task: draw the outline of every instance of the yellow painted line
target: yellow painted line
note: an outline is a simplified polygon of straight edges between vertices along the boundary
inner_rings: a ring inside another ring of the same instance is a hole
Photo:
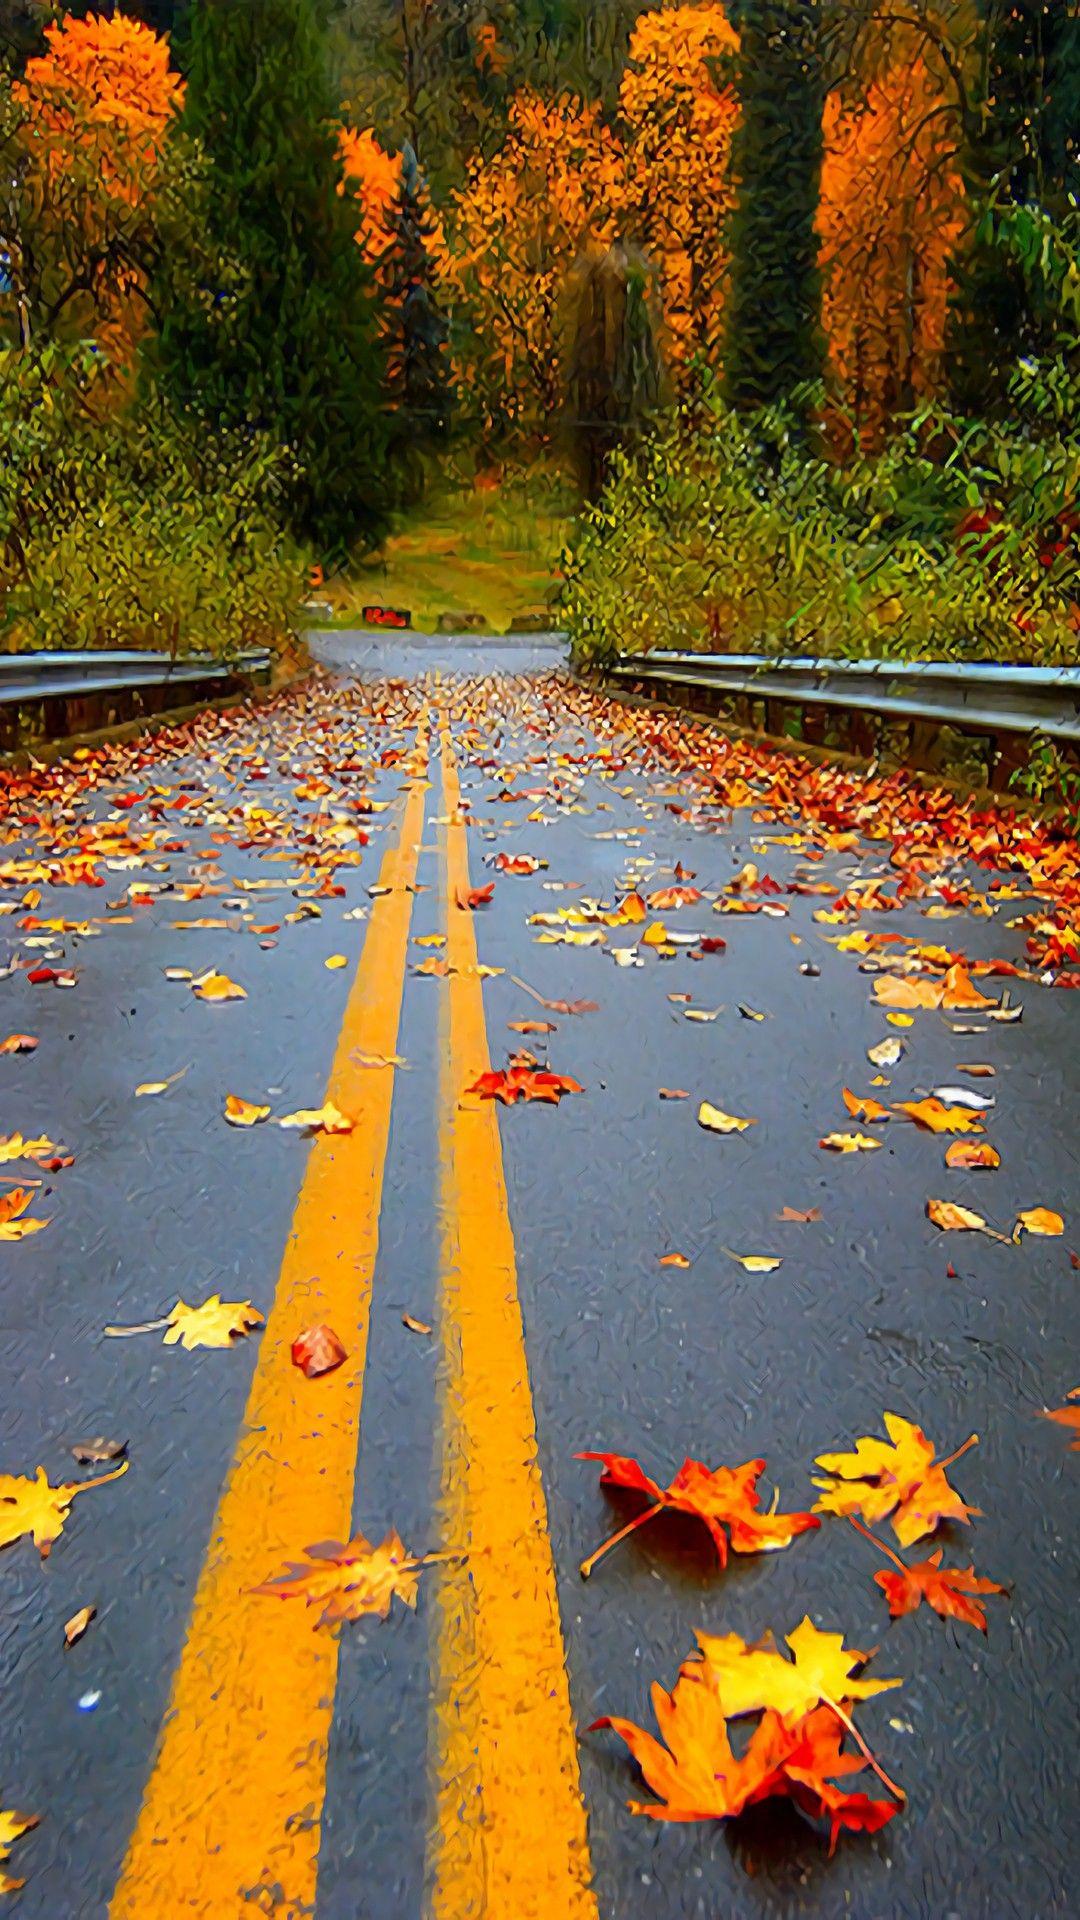
[[[434,1810],[428,1870],[430,1920],[596,1920],[586,1822],[525,1349],[496,1108],[492,1103],[463,1099],[463,1090],[490,1065],[473,919],[453,903],[469,886],[466,831],[459,814],[459,782],[448,732],[443,734],[442,755],[445,827],[447,958],[454,969],[447,982],[440,1113],[441,1199],[444,1230],[440,1308],[442,1367],[440,1532],[445,1546],[468,1555],[440,1581],[435,1666]]]
[[[283,1568],[307,1543],[350,1537],[367,1338],[384,1164],[393,1095],[394,1068],[364,1067],[363,1058],[396,1053],[417,856],[425,819],[421,742],[396,844],[386,850],[379,881],[392,889],[374,900],[326,1092],[356,1123],[351,1135],[317,1136],[310,1152],[231,1467],[220,1500],[167,1715],[140,1814],[109,1911],[110,1920],[245,1920],[270,1911],[286,1920],[313,1914],[327,1755],[338,1660],[337,1638],[315,1628],[315,1615],[301,1603],[252,1594],[251,1588]],[[304,1328],[321,1320],[339,1332],[350,1357],[339,1370],[310,1383],[291,1365],[290,1344]],[[183,1480],[161,1487],[162,1501],[183,1502]]]

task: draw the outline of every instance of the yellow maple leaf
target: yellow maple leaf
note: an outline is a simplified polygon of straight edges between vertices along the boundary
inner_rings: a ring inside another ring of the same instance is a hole
[[[16,1841],[39,1824],[39,1817],[0,1809],[0,1895],[16,1892],[24,1886],[25,1882],[7,1875],[3,1870],[10,1858],[11,1848]]]
[[[819,1455],[815,1463],[827,1477],[813,1482],[822,1494],[813,1511],[847,1516],[858,1511],[871,1525],[891,1515],[893,1528],[901,1544],[906,1547],[935,1530],[940,1519],[966,1522],[980,1510],[966,1505],[947,1481],[945,1469],[978,1441],[974,1434],[952,1456],[936,1462],[934,1445],[916,1424],[887,1412],[882,1419],[890,1441],[862,1436],[852,1452]]]
[[[223,1302],[216,1293],[199,1307],[191,1307],[179,1299],[168,1316],[164,1344],[181,1344],[187,1350],[204,1347],[231,1348],[235,1338],[242,1337],[264,1324],[264,1316],[248,1302]]]
[[[896,1103],[893,1110],[907,1116],[918,1126],[934,1133],[976,1134],[984,1132],[983,1124],[972,1111],[965,1107],[945,1105],[939,1098],[931,1096],[918,1101]]]
[[[116,1479],[127,1471],[129,1463],[125,1460],[114,1470],[93,1480],[51,1486],[44,1467],[38,1467],[33,1478],[25,1476],[0,1476],[0,1548],[10,1545],[25,1534],[30,1534],[43,1559],[48,1557],[51,1547],[62,1531],[73,1500],[78,1494]]]
[[[853,1669],[863,1666],[871,1656],[856,1649],[844,1649],[843,1634],[821,1631],[807,1618],[785,1639],[794,1659],[788,1660],[776,1648],[770,1637],[758,1645],[749,1645],[737,1633],[717,1636],[697,1633],[701,1661],[688,1663],[688,1672],[699,1671],[715,1691],[727,1718],[771,1708],[793,1722],[821,1703],[862,1700],[903,1684],[900,1679],[860,1680],[852,1677]]]
[[[308,1606],[323,1607],[316,1625],[331,1625],[373,1614],[387,1619],[394,1596],[415,1609],[419,1576],[425,1562],[412,1557],[393,1528],[376,1548],[360,1533],[346,1544],[330,1542],[305,1549],[306,1561],[291,1564],[280,1574],[252,1590],[256,1593],[284,1598],[303,1598]]]

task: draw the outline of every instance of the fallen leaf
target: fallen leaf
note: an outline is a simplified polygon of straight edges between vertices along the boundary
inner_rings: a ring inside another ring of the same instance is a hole
[[[977,1213],[960,1205],[936,1199],[927,1199],[926,1213],[931,1222],[942,1231],[974,1231],[986,1233],[990,1237],[1007,1243],[1008,1237],[997,1232]]]
[[[915,1024],[913,1015],[897,1011],[887,1012],[885,1018],[888,1023],[899,1028],[910,1028]]]
[[[670,1268],[689,1269],[692,1264],[691,1260],[680,1252],[671,1252],[660,1257],[659,1262],[661,1267]]]
[[[221,973],[211,972],[192,979],[191,986],[193,991],[201,1000],[214,1003],[245,999],[247,995],[245,989]]]
[[[95,1606],[89,1605],[80,1609],[66,1621],[63,1628],[65,1645],[70,1648],[84,1635],[97,1610]]]
[[[0,1241],[16,1241],[42,1230],[50,1223],[47,1219],[28,1219],[24,1217],[35,1196],[32,1188],[16,1187],[0,1197]]]
[[[1009,1589],[991,1580],[975,1576],[974,1567],[942,1569],[943,1549],[939,1549],[926,1560],[906,1565],[897,1562],[899,1571],[877,1571],[873,1578],[886,1596],[891,1617],[895,1619],[916,1611],[924,1599],[941,1618],[955,1618],[986,1633],[987,1624],[984,1610],[975,1595],[1006,1595]]]
[[[580,1566],[581,1575],[586,1579],[599,1559],[618,1541],[665,1510],[679,1511],[701,1521],[710,1532],[721,1566],[726,1566],[729,1546],[740,1555],[784,1549],[800,1534],[819,1526],[812,1513],[760,1513],[757,1481],[766,1468],[764,1459],[751,1460],[734,1469],[722,1467],[710,1471],[703,1463],[688,1457],[665,1489],[647,1475],[635,1459],[615,1454],[589,1451],[574,1457],[601,1463],[601,1485],[641,1493],[650,1503],[646,1510],[608,1540]]]
[[[181,1344],[186,1351],[204,1347],[217,1348],[230,1348],[234,1342],[264,1324],[264,1316],[248,1302],[223,1302],[216,1293],[199,1307],[191,1307],[179,1299],[167,1317],[164,1344]]]
[[[327,958],[324,962],[325,969],[334,971],[339,970],[349,965],[348,956],[341,954],[334,954]]]
[[[327,1100],[321,1108],[297,1110],[278,1119],[277,1123],[280,1127],[336,1135],[352,1133],[355,1124],[353,1120],[342,1113],[332,1101]]]
[[[767,1015],[758,1011],[742,1003],[739,1003],[738,1010],[740,1016],[750,1021],[758,1023],[766,1021]]]
[[[241,1128],[249,1128],[263,1122],[270,1116],[271,1106],[253,1103],[233,1094],[227,1094],[225,1098],[224,1117],[228,1124]]]
[[[683,1100],[690,1098],[688,1090],[668,1088],[660,1088],[658,1091],[658,1097],[663,1100]]]
[[[740,1255],[725,1247],[723,1251],[747,1271],[753,1273],[769,1273],[778,1269],[783,1262],[780,1258],[772,1256],[750,1255]]]
[[[866,1124],[885,1123],[890,1119],[890,1113],[888,1108],[873,1098],[856,1096],[848,1087],[842,1087],[841,1096],[848,1113],[854,1118]]]
[[[708,1130],[723,1134],[746,1131],[750,1126],[758,1124],[757,1119],[736,1117],[719,1109],[707,1101],[702,1101],[699,1107],[697,1116],[698,1124]]]
[[[947,1106],[934,1096],[919,1101],[896,1103],[893,1110],[906,1116],[922,1129],[938,1134],[945,1133],[978,1133],[983,1131],[982,1123],[963,1107]]]
[[[372,1615],[387,1619],[394,1596],[415,1609],[418,1580],[425,1560],[412,1558],[395,1530],[391,1530],[377,1548],[359,1533],[347,1544],[328,1542],[304,1549],[306,1561],[289,1565],[281,1574],[253,1589],[252,1593],[285,1599],[302,1598],[309,1607],[322,1607],[316,1626],[330,1626]]]
[[[633,1813],[659,1820],[689,1821],[738,1817],[749,1806],[773,1797],[788,1797],[812,1817],[828,1817],[833,1848],[842,1828],[874,1833],[898,1813],[902,1801],[871,1800],[866,1794],[844,1792],[832,1782],[862,1769],[864,1759],[843,1752],[844,1728],[834,1712],[822,1707],[789,1729],[778,1714],[766,1712],[739,1757],[733,1752],[720,1700],[702,1678],[685,1665],[670,1695],[656,1683],[652,1690],[652,1705],[665,1745],[631,1721],[608,1715],[594,1722],[589,1731],[610,1728],[625,1742],[658,1800],[628,1803]]]
[[[878,977],[874,984],[874,996],[879,1005],[892,1008],[907,1009],[933,1009],[942,1005],[943,988],[939,983],[923,979],[898,976]]]
[[[1064,1221],[1061,1215],[1049,1209],[1039,1207],[1018,1213],[1014,1237],[1019,1238],[1022,1231],[1044,1237],[1060,1237],[1064,1231]]]
[[[797,1223],[808,1223],[820,1221],[822,1217],[821,1209],[815,1207],[802,1211],[785,1205],[776,1217],[781,1221]]]
[[[467,1094],[478,1094],[481,1098],[498,1100],[509,1107],[519,1100],[557,1105],[565,1093],[582,1093],[585,1089],[573,1078],[541,1069],[523,1066],[512,1066],[508,1069],[487,1071],[466,1089]]]
[[[190,1069],[186,1067],[164,1080],[140,1083],[135,1090],[135,1097],[155,1096],[164,1093],[173,1085],[179,1082]]]
[[[405,1311],[402,1315],[402,1324],[410,1331],[419,1335],[429,1336],[432,1332],[432,1327]]]
[[[751,1646],[737,1634],[714,1636],[698,1632],[697,1637],[704,1674],[729,1719],[765,1709],[776,1712],[790,1724],[821,1704],[864,1700],[902,1685],[901,1679],[863,1680],[852,1677],[854,1670],[864,1666],[872,1655],[844,1646],[843,1635],[820,1630],[806,1617],[785,1639],[794,1659],[784,1658],[770,1638]]]
[[[487,885],[469,890],[463,894],[459,893],[457,897],[458,909],[474,911],[488,904],[492,901],[495,889],[495,883],[490,881]]]
[[[507,1022],[508,1030],[524,1035],[542,1035],[558,1031],[556,1024],[548,1021],[533,1020]]]
[[[113,1481],[127,1472],[129,1463],[125,1460],[112,1472],[84,1482],[50,1485],[44,1467],[38,1467],[34,1478],[0,1475],[0,1548],[8,1546],[25,1534],[30,1534],[43,1560],[47,1558],[55,1541],[60,1535],[74,1499],[78,1494]]]
[[[906,1547],[933,1531],[942,1519],[967,1524],[980,1510],[966,1505],[947,1481],[945,1469],[978,1441],[974,1434],[946,1460],[934,1461],[935,1448],[918,1425],[887,1412],[882,1418],[890,1441],[867,1437],[858,1439],[854,1452],[818,1455],[815,1463],[829,1477],[813,1481],[822,1494],[813,1511],[848,1516],[858,1512],[872,1525],[889,1516],[900,1544]]]
[[[347,1357],[347,1351],[336,1332],[326,1324],[320,1323],[309,1328],[291,1343],[291,1362],[310,1379],[318,1377],[339,1367]]]
[[[996,1169],[1001,1165],[1000,1154],[988,1141],[955,1140],[950,1142],[945,1153],[945,1165],[952,1169],[974,1170],[981,1169]]]
[[[39,1043],[37,1038],[26,1034],[12,1033],[0,1042],[0,1056],[30,1053],[36,1050]]]
[[[0,1894],[15,1893],[25,1885],[25,1880],[11,1877],[3,1871],[10,1859],[12,1845],[39,1824],[40,1816],[0,1809]]]
[[[535,856],[523,854],[511,855],[503,851],[497,854],[491,863],[500,872],[518,876],[532,875],[548,866],[548,862]]]
[[[856,1133],[834,1132],[818,1139],[819,1148],[840,1153],[851,1153],[876,1150],[881,1146],[881,1142],[867,1135]]]

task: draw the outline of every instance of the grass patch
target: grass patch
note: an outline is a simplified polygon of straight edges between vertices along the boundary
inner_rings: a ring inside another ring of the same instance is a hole
[[[492,633],[506,633],[524,616],[549,618],[550,604],[561,583],[560,556],[573,513],[573,493],[565,477],[555,466],[540,461],[529,468],[476,481],[450,469],[439,475],[422,503],[399,519],[381,550],[357,565],[350,574],[328,584],[324,594],[334,607],[333,625],[359,624],[365,604],[409,610],[414,629],[433,630],[441,618],[473,614]]]

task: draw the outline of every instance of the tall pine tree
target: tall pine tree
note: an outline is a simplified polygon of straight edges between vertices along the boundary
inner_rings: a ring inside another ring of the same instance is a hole
[[[450,383],[447,359],[448,326],[436,296],[429,246],[434,232],[434,224],[414,150],[407,141],[402,152],[399,184],[392,213],[391,236],[386,260],[388,393],[410,445],[421,448],[444,441],[449,429]]]
[[[748,409],[789,399],[797,387],[821,378],[824,354],[816,224],[823,148],[822,121],[825,92],[822,60],[820,0],[744,0],[728,9],[740,33],[739,88],[742,113],[734,147],[737,199],[731,230],[731,287],[727,309],[726,388],[732,403]]]
[[[954,264],[954,292],[948,345],[951,388],[957,405],[970,412],[990,411],[1005,404],[1010,374],[1019,357],[1051,351],[1056,343],[1054,306],[1041,300],[1038,276],[1027,272],[1002,230],[1013,210],[1026,207],[1057,220],[1071,215],[1080,204],[1080,7],[1077,0],[979,0],[983,35],[984,95],[973,103],[964,165],[974,214],[966,248]]]
[[[219,286],[171,289],[161,336],[163,372],[182,405],[230,427],[251,427],[291,450],[300,467],[290,495],[293,527],[327,556],[342,555],[356,539],[371,541],[381,530],[388,490],[384,371],[370,274],[354,241],[355,208],[342,194],[335,100],[328,73],[322,0],[194,0],[184,54],[188,82],[184,122],[208,155],[207,240],[227,266]]]

